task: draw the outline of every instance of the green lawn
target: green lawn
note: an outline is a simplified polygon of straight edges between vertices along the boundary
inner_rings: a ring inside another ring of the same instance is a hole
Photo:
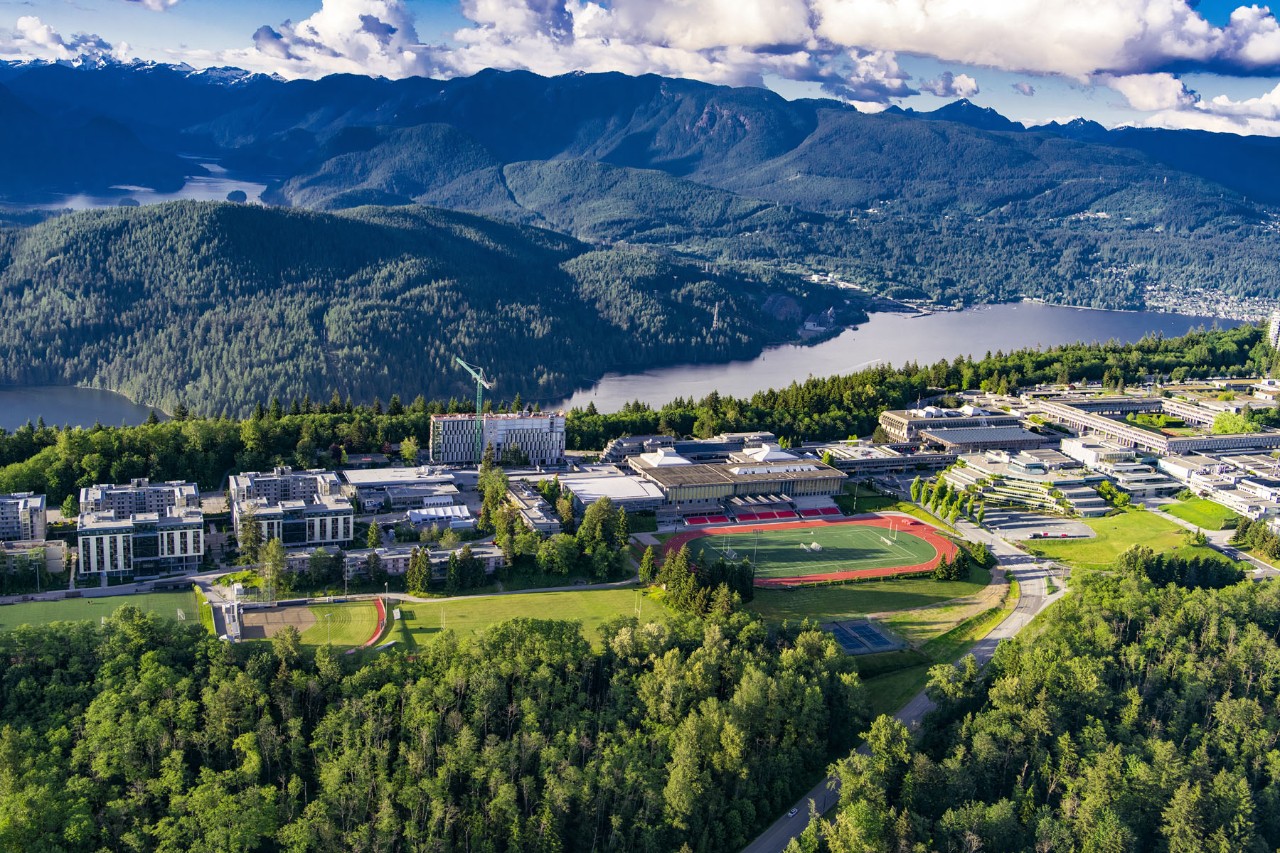
[[[31,602],[0,606],[0,631],[10,630],[24,624],[41,625],[57,621],[98,621],[126,604],[173,619],[179,618],[179,610],[190,624],[201,624],[196,594],[190,591],[182,592],[153,593],[95,598],[66,599],[53,602]]]
[[[373,634],[377,625],[377,610],[373,603],[361,601],[338,604],[319,604],[308,607],[317,619],[316,623],[302,632],[301,638],[304,645],[316,646],[328,644],[345,648],[362,646]]]
[[[1203,530],[1223,530],[1228,522],[1239,519],[1239,515],[1224,506],[1213,501],[1198,497],[1195,497],[1162,507],[1162,511],[1195,525]]]
[[[863,514],[885,510],[896,509],[898,500],[890,496],[883,495],[873,491],[868,487],[860,487],[855,495],[851,490],[851,486],[846,488],[849,492],[834,497],[835,502],[846,515]]]
[[[926,576],[832,586],[803,587],[790,589],[758,589],[748,607],[771,622],[796,621],[808,618],[818,621],[844,620],[867,614],[915,609],[974,594],[990,583],[990,571],[977,567],[968,581],[939,581]]]
[[[941,663],[951,663],[961,657],[977,642],[993,630],[1016,607],[1018,592],[1015,582],[1002,606],[993,608],[970,618],[923,644],[918,651],[891,653],[882,657],[895,654],[900,655],[902,662],[911,663],[907,655],[915,654],[922,662],[899,670],[871,676],[862,680],[873,715],[892,714],[901,708],[927,684],[929,667]],[[875,662],[869,662],[869,669],[877,669]]]
[[[593,640],[601,623],[619,616],[634,616],[639,603],[641,621],[667,621],[669,614],[662,604],[647,597],[636,587],[616,589],[521,594],[470,598],[463,600],[400,604],[403,626],[394,626],[389,639],[411,639],[416,643],[441,630],[441,626],[464,635],[476,633],[495,623],[519,617],[576,621],[583,625],[584,635]]]
[[[1143,545],[1158,553],[1176,552],[1214,557],[1218,553],[1206,547],[1188,546],[1183,528],[1153,511],[1130,510],[1119,515],[1082,520],[1097,534],[1092,539],[1039,540],[1026,543],[1029,549],[1051,559],[1059,560],[1083,568],[1102,569],[1109,568],[1121,554],[1133,545]]]
[[[701,537],[689,543],[692,558],[697,563],[705,554],[711,559],[721,556],[732,561],[750,558],[756,568],[756,576],[763,578],[790,577],[833,573],[843,571],[907,566],[929,562],[937,556],[937,550],[923,539],[904,532],[893,532],[873,525],[842,524],[802,529],[786,529],[763,531],[758,534],[743,532]],[[813,542],[820,546],[820,550],[806,550]]]

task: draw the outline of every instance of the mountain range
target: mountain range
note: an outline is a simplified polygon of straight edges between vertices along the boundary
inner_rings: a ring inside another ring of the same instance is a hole
[[[505,348],[486,353],[484,323],[514,323],[510,305],[523,305],[538,363],[520,382],[524,397],[548,399],[608,370],[752,354],[767,342],[794,337],[801,316],[831,307],[859,317],[865,299],[805,282],[814,273],[829,274],[879,296],[957,305],[1027,298],[1095,307],[1142,308],[1154,292],[1273,298],[1280,294],[1280,140],[1186,131],[1105,128],[1084,119],[1029,128],[962,99],[930,113],[896,109],[870,115],[832,100],[787,100],[766,89],[726,87],[650,75],[487,72],[449,80],[344,76],[289,81],[240,71],[151,64],[0,63],[0,309],[10,312],[0,382],[88,382],[124,390],[151,403],[237,413],[269,394],[299,396],[341,386],[362,399],[399,389],[398,370],[435,395],[465,391],[448,366],[452,350],[518,375]],[[136,211],[62,216],[50,211],[80,193],[126,202],[139,186],[170,192],[214,171],[267,187],[253,212],[178,203]],[[207,312],[271,312],[286,305],[273,345],[299,359],[273,381],[269,364],[210,376],[192,347],[251,362],[258,352],[219,341],[243,328],[262,336],[261,321],[224,318],[200,331]],[[434,276],[449,280],[449,300],[473,311],[468,321],[423,321],[422,332],[405,337],[400,317],[384,313],[385,297],[415,312]],[[351,253],[318,266],[259,236],[268,233],[312,247],[311,227]],[[588,358],[543,356],[561,333],[597,347]],[[185,359],[172,388],[156,386],[173,352]],[[528,287],[504,259],[536,256]],[[385,252],[369,256],[361,242],[374,233]],[[555,325],[562,310],[580,324],[570,332]],[[415,348],[435,353],[425,363],[406,356]],[[13,361],[34,340],[47,349]],[[628,304],[645,320],[627,325]],[[228,306],[201,288],[233,298]]]

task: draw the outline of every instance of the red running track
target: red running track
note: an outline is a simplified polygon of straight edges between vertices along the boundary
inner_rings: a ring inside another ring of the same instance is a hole
[[[835,520],[807,519],[793,522],[765,524],[743,524],[684,532],[675,535],[663,545],[664,559],[667,554],[696,539],[711,535],[812,529],[843,524],[856,524],[906,532],[924,540],[933,546],[937,552],[935,558],[927,562],[913,565],[777,578],[756,578],[754,586],[762,588],[783,588],[848,580],[871,579],[923,573],[932,570],[944,556],[950,560],[958,553],[958,546],[940,534],[936,528],[912,517],[871,515]]]

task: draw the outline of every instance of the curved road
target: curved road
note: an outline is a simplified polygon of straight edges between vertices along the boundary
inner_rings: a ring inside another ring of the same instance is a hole
[[[976,643],[966,654],[972,654],[983,667],[990,661],[1000,640],[1014,637],[1037,615],[1065,594],[1065,584],[1059,581],[1057,593],[1048,594],[1046,579],[1051,572],[1049,568],[1004,540],[966,522],[955,525],[967,539],[986,544],[1007,576],[1017,580],[1020,586],[1020,597],[1013,611],[984,638]],[[818,783],[794,805],[795,814],[782,816],[744,849],[743,853],[782,853],[790,841],[800,835],[807,825],[811,804],[822,814],[838,801],[839,779],[830,775]],[[922,690],[893,716],[913,731],[918,730],[924,717],[935,706]]]

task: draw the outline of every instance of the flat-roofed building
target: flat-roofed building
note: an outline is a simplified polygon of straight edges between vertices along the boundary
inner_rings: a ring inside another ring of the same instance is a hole
[[[526,526],[539,533],[550,535],[561,532],[561,523],[554,510],[533,485],[523,480],[510,481],[507,493],[508,500]]]
[[[489,413],[483,415],[480,454],[487,447],[492,447],[496,458],[500,460],[511,454],[522,455],[531,465],[560,465],[565,458],[566,436],[566,419],[563,412],[526,412],[516,413]],[[480,464],[481,458],[477,455],[476,436],[476,415],[472,414],[432,415],[429,449],[430,459],[435,464]]]
[[[247,472],[232,477],[228,495],[233,511],[233,520],[237,531],[245,514],[251,512],[261,529],[264,540],[279,539],[288,547],[336,544],[348,542],[353,538],[354,514],[350,499],[341,493],[341,484],[335,472],[316,469],[298,472],[284,465],[269,473]]]
[[[0,495],[0,541],[31,541],[44,540],[46,536],[46,518],[45,495],[28,492]]]
[[[1020,417],[1009,413],[992,412],[971,406],[965,406],[959,409],[950,409],[932,406],[913,409],[884,411],[879,418],[879,425],[894,442],[913,443],[919,441],[918,432],[925,429],[953,429],[979,427],[1018,426],[1021,422]]]
[[[151,483],[146,479],[134,479],[127,485],[96,485],[80,490],[81,513],[77,522],[78,575],[100,577],[143,576],[190,571],[199,567],[204,553],[203,515],[197,485],[185,482]]]
[[[1056,439],[1044,436],[1025,429],[1018,425],[918,429],[915,434],[923,444],[942,448],[946,452],[958,454],[980,452],[990,449],[1013,451],[1033,450],[1057,443]]]
[[[948,452],[923,452],[913,446],[908,448],[874,444],[867,441],[851,441],[807,444],[802,448],[805,453],[824,459],[830,458],[829,464],[855,480],[891,474],[942,470],[954,462],[959,454]]]
[[[664,503],[664,494],[657,485],[637,475],[619,475],[613,476],[579,477],[562,480],[562,488],[572,494],[576,506],[582,509],[603,497],[609,499],[615,506],[623,508],[628,512],[656,512]]]
[[[426,466],[416,467],[398,467],[362,470],[345,470],[341,472],[345,494],[358,498],[362,510],[419,508],[443,496],[448,496],[451,503],[458,498],[459,491],[454,484],[455,478],[451,472]]]
[[[668,450],[632,457],[627,462],[637,474],[653,483],[664,493],[664,506],[677,507],[682,511],[705,511],[723,505],[732,497],[776,495],[791,498],[803,496],[834,495],[842,491],[847,478],[839,470],[815,460],[801,459],[789,453],[790,459],[779,459],[777,448],[766,448],[758,454],[764,458],[757,460],[748,451],[726,463],[693,463]]]
[[[607,444],[600,458],[601,462],[617,464],[624,463],[627,458],[666,448],[692,461],[714,461],[727,459],[730,453],[741,451],[748,446],[777,442],[777,438],[773,433],[765,431],[752,432],[722,433],[707,439],[684,439],[666,435],[627,436],[614,439]]]

